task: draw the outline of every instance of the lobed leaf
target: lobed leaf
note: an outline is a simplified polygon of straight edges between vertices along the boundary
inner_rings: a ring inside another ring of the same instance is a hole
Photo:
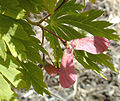
[[[79,13],[80,9],[75,8],[78,6],[82,8],[83,7],[79,4],[74,4],[76,0],[72,0],[70,1],[61,7],[61,9],[59,10],[51,16],[51,22],[50,24],[55,27],[55,26],[60,27],[65,25],[69,26],[76,27],[79,29],[85,30],[86,31],[95,36],[106,37],[108,39],[118,40],[119,38],[119,36],[112,33],[115,33],[115,30],[111,29],[107,29],[105,28],[111,25],[111,23],[104,21],[95,21],[97,17],[101,16],[103,13],[103,11],[94,9],[92,10],[91,10],[84,12]],[[65,29],[65,28],[61,30],[63,30],[63,34],[65,34],[64,31],[65,33]],[[63,10],[66,10],[66,12],[63,12]],[[67,6],[68,4],[69,6]],[[68,7],[68,9],[66,8]],[[79,12],[76,12],[77,11]]]

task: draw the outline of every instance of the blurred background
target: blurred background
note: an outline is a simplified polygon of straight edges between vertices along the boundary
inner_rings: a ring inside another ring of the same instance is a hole
[[[73,86],[69,88],[66,89],[61,87],[61,86],[59,83],[59,76],[53,77],[49,76],[44,70],[45,80],[45,81],[48,86],[49,91],[53,94],[52,96],[42,95],[44,96],[39,95],[34,91],[32,87],[31,88],[27,93],[24,89],[20,89],[18,92],[19,97],[19,101],[120,101],[120,74],[117,74],[114,72],[105,67],[102,69],[108,80],[103,79],[103,78],[94,72],[90,70],[85,70],[75,59],[74,61],[75,66],[77,73],[77,80]],[[109,27],[114,29],[118,32],[114,34],[119,34],[120,36],[120,0],[95,0],[97,1],[93,4],[87,0],[85,0],[86,2],[85,5],[86,5],[83,11],[87,11],[91,9],[100,9],[105,11],[105,13],[100,17],[96,20],[105,20],[110,22],[114,24],[113,25]],[[110,44],[109,48],[111,51],[105,53],[108,54],[112,57],[113,61],[111,61],[120,73],[120,41],[115,42],[115,41],[110,40]],[[36,35],[40,40],[41,38],[41,30],[40,28],[36,26],[32,26],[34,31],[35,31]],[[52,53],[52,49],[50,49],[49,43],[45,41],[45,48],[47,48],[48,49],[50,53]],[[33,21],[37,21],[40,19],[35,18],[32,14],[31,16],[31,20]],[[39,15],[39,16],[44,17],[46,16],[47,12],[44,12]],[[84,0],[80,0],[76,0],[77,3],[82,3],[83,5],[84,1]]]

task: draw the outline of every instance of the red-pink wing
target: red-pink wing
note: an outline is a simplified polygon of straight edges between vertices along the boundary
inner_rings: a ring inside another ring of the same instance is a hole
[[[99,54],[103,52],[108,48],[109,44],[109,43],[108,39],[101,37],[88,37],[86,38],[76,39],[72,40],[69,42],[72,47],[76,50],[83,50],[93,54]]]
[[[60,82],[61,86],[65,88],[69,88],[71,85],[72,87],[72,85],[76,80],[77,76],[73,63],[73,52],[69,53],[64,53],[61,63],[60,74]]]

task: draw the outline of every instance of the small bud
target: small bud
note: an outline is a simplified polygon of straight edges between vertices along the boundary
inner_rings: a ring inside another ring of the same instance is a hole
[[[59,71],[55,66],[50,64],[46,64],[44,68],[48,74],[52,76],[56,76],[57,75]]]

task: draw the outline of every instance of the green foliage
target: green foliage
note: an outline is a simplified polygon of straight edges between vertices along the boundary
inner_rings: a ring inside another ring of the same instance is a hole
[[[47,40],[50,41],[50,45],[54,50],[53,49],[54,53],[54,59],[57,61],[55,62],[59,62],[59,60],[61,60],[63,54],[62,53],[62,47],[61,49],[60,44],[57,38],[47,32],[45,34]],[[49,27],[46,28],[48,29],[56,33],[57,33],[55,30]],[[51,39],[52,39],[52,40],[51,41]],[[58,53],[58,51],[59,51],[59,52]]]
[[[0,13],[5,15],[8,16],[12,17],[16,19],[19,19],[24,17],[24,13],[25,13],[23,9],[19,7],[19,2],[16,0],[11,0],[13,1],[7,0],[0,0]]]
[[[10,84],[12,84],[10,85],[14,87],[17,88],[15,87],[25,88],[26,84],[25,83],[23,79],[22,81],[22,73],[18,70],[16,69],[19,68],[20,68],[20,64],[19,63],[14,57],[9,54],[7,54],[7,57],[5,62],[4,60],[0,58],[0,87],[1,85],[0,94],[0,98],[5,99],[11,99],[11,97],[15,97],[13,95],[14,93],[11,89],[9,85]]]
[[[8,83],[0,73],[0,88],[1,86],[0,93],[0,99],[2,100],[3,99],[10,100],[13,96],[14,93],[11,89]]]
[[[1,45],[0,50],[0,54],[3,59],[6,60],[7,55],[6,52],[7,50],[5,42],[1,39],[0,42],[0,47]]]
[[[24,75],[24,79],[28,85],[29,88],[32,83],[34,90],[38,93],[43,95],[43,91],[44,92],[49,95],[51,94],[44,88],[47,88],[47,84],[46,86],[45,82],[43,82],[43,74],[42,76],[43,73],[39,66],[36,65],[30,62],[27,63],[23,64],[22,64],[24,68],[24,69],[21,70],[25,76]]]
[[[78,14],[80,13],[73,13],[69,14],[69,13],[65,15],[56,16],[54,15],[52,19],[54,21],[51,21],[53,26],[61,26],[65,25],[63,26],[67,25],[65,26],[71,25],[84,30],[90,33],[95,36],[105,37],[109,39],[111,39],[115,40],[120,38],[116,35],[111,33],[113,33],[116,32],[112,29],[105,29],[105,27],[107,27],[111,25],[109,22],[103,21],[92,21],[94,20],[98,17],[102,15],[103,13],[103,11],[97,10],[93,9],[95,10],[92,10],[85,12]]]
[[[80,51],[75,51],[74,55],[75,53],[75,57],[79,63],[80,62],[86,69],[91,69],[98,73],[99,74],[104,78],[107,79],[102,73],[102,69],[101,71],[100,66],[103,67],[101,66],[105,66],[118,73],[118,72],[114,67],[112,63],[110,61],[113,59],[111,58],[107,55],[106,54],[102,54],[94,55],[86,52]]]
[[[22,0],[18,0],[19,2],[19,6],[23,8],[27,11],[31,11],[35,13],[40,13],[40,12],[45,10],[49,12],[50,13],[52,13],[54,11],[55,5],[57,1],[58,0],[51,0],[53,1],[49,0],[24,0],[26,1]]]
[[[109,22],[103,21],[96,21],[96,17],[97,18],[103,14],[103,11],[94,9],[86,12],[81,12],[84,7],[83,5],[74,3],[77,0],[59,0],[57,4],[57,0],[0,0],[0,89],[0,100],[6,100],[15,99],[15,94],[12,90],[12,89],[21,88],[28,90],[29,90],[30,86],[32,85],[35,91],[40,94],[46,93],[46,94],[50,95],[49,91],[47,90],[47,86],[44,81],[44,78],[42,70],[37,64],[43,64],[44,66],[44,62],[39,53],[40,50],[44,55],[49,55],[48,52],[43,47],[39,39],[36,38],[34,33],[30,24],[37,25],[38,25],[38,23],[28,22],[25,20],[29,18],[29,13],[36,13],[34,14],[40,13],[44,11],[49,11],[47,12],[51,15],[50,18],[45,21],[49,24],[46,28],[54,33],[63,39],[67,41],[69,41],[73,39],[85,37],[84,31],[88,32],[94,36],[106,37],[110,40],[118,40],[119,36],[115,34],[112,33],[116,32],[112,29],[105,28],[111,25]],[[75,50],[74,55],[78,62],[79,62],[87,69],[91,69],[105,78],[105,77],[102,73],[100,66],[105,66],[116,72],[118,72],[110,61],[113,60],[107,55],[103,54],[95,55],[81,51],[76,51]],[[61,45],[62,44],[58,38],[46,31],[45,32],[45,37],[50,43],[51,48],[53,48],[53,50],[54,54],[53,54],[55,61],[56,62],[60,63],[63,53]],[[83,31],[80,31],[76,30],[77,27],[79,29]],[[62,5],[60,4],[63,3]],[[56,11],[54,10],[57,9]]]
[[[89,0],[92,2],[90,3],[95,3],[96,0]]]

